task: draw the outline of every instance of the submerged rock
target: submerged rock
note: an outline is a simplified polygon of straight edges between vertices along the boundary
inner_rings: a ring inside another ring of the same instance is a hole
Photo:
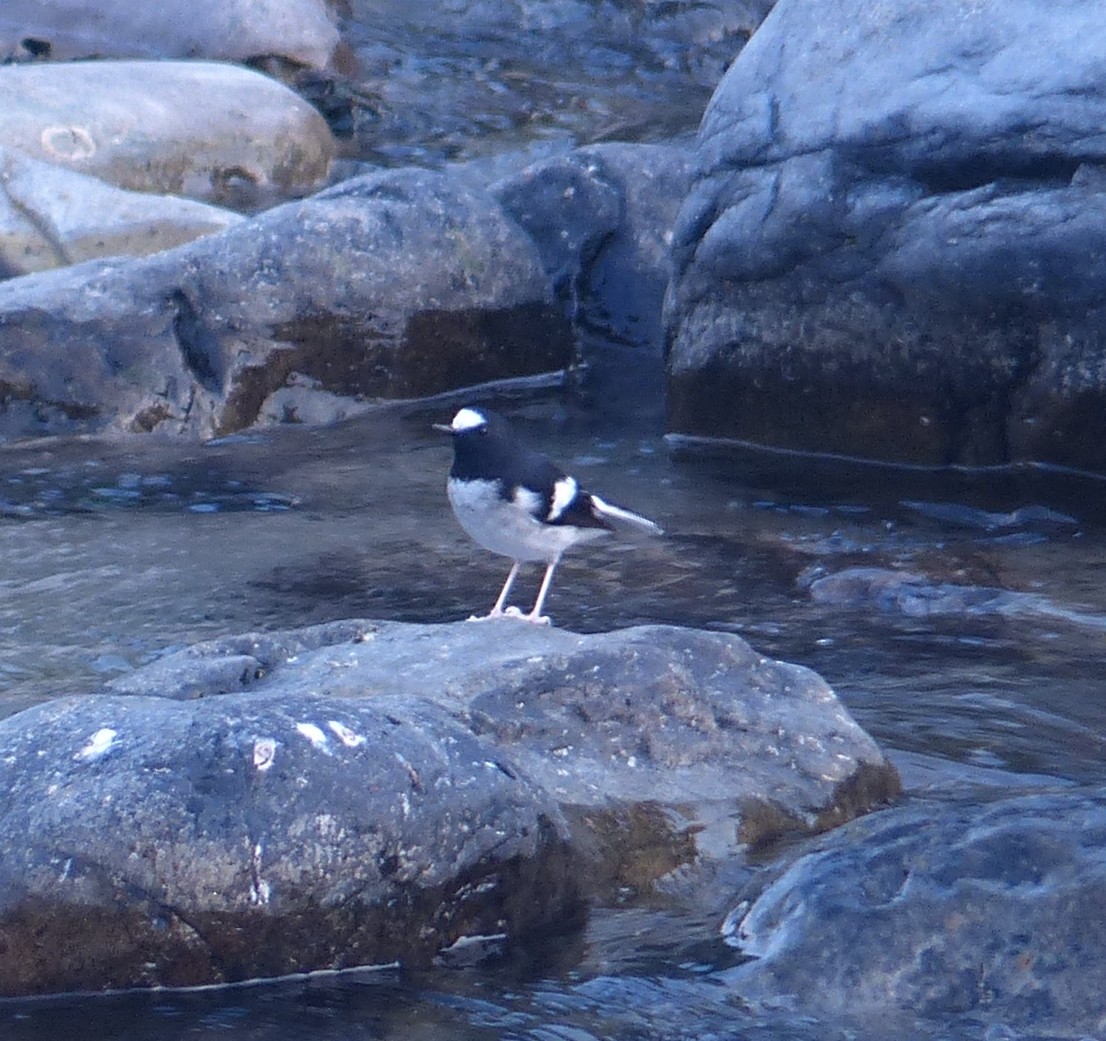
[[[1050,619],[1097,629],[1106,629],[1106,617],[1060,604],[1043,595],[986,586],[944,582],[921,573],[874,567],[850,567],[828,574],[822,574],[820,568],[800,577],[800,586],[807,589],[813,602],[853,608],[872,609],[914,617],[952,616],[979,617],[991,616],[1015,619]]]
[[[386,696],[359,702],[296,693],[257,697],[253,692],[187,703],[147,698],[92,696],[56,700],[0,722],[0,995],[17,995],[83,989],[218,983],[321,969],[390,963],[419,965],[483,935],[505,943],[572,923],[578,907],[578,889],[564,844],[565,824],[552,798],[521,776],[499,752],[432,704]]]
[[[1100,289],[1106,277],[1106,194],[1102,193],[1106,102],[1100,87],[1106,29],[1097,0],[1074,0],[1059,7],[1024,2],[919,0],[889,4],[780,0],[731,67],[705,114],[697,147],[700,173],[678,221],[668,306],[670,423],[679,432],[744,439],[783,447],[933,464],[1044,460],[1106,471],[1106,381],[1101,348],[1106,329]]]
[[[736,636],[656,625],[587,636],[508,621],[432,626],[381,622],[335,623],[290,633],[252,634],[195,645],[113,681],[112,690],[190,699],[249,689],[259,696],[305,690],[338,698],[375,699],[384,695],[431,701],[449,712],[554,797],[573,822],[573,844],[592,861],[588,885],[600,891],[610,884],[646,884],[683,863],[730,858],[783,835],[832,827],[897,795],[899,778],[872,739],[858,726],[822,679],[806,668],[765,658]]]
[[[1103,913],[1106,873],[1106,791],[1033,794],[979,808],[910,806],[874,814],[818,841],[818,849],[799,857],[730,916],[723,930],[729,942],[754,959],[725,973],[729,984],[743,999],[878,1028],[878,1036],[901,1036],[898,1028],[932,1016],[947,1034],[950,1016],[963,1016],[982,1037],[982,1025],[1051,1037],[1101,1036],[1106,1027],[1101,985],[1106,963],[1106,917]]]

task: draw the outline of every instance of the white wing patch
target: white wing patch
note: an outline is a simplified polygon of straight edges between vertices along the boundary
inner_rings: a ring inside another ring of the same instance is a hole
[[[578,488],[577,480],[567,475],[554,483],[551,506],[546,517],[547,522],[553,522],[560,518],[577,496]]]
[[[543,504],[542,496],[532,490],[519,486],[515,491],[512,497],[512,501],[515,506],[524,511],[536,520],[540,517]]]
[[[458,411],[451,422],[451,429],[456,432],[474,429],[487,424],[487,418],[478,410],[466,407]]]
[[[591,498],[594,510],[599,516],[617,523],[621,523],[641,531],[654,535],[663,535],[662,529],[652,521],[633,512],[606,502],[593,494]]]

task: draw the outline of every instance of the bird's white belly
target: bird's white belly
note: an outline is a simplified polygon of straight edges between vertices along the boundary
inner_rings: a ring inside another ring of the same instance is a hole
[[[457,520],[465,531],[479,544],[492,552],[520,561],[554,561],[573,544],[601,536],[606,533],[603,529],[583,529],[541,523],[527,510],[525,501],[517,503],[502,499],[498,492],[498,483],[490,480],[462,481],[451,479],[448,484],[448,495]]]

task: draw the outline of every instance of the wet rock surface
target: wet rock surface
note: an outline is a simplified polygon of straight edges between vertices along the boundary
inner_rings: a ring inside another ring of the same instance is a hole
[[[865,1036],[874,1026],[892,1032],[927,1020],[962,1023],[967,1036],[983,1036],[985,1028],[1020,1031],[1013,1036],[1096,1037],[1106,1028],[1101,997],[1102,953],[1106,948],[1102,907],[1106,883],[1106,793],[1099,789],[1042,793],[999,801],[987,807],[943,807],[938,816],[926,805],[905,806],[854,822],[758,884],[759,894],[732,912],[724,928],[730,942],[753,960],[726,973],[729,985],[747,1001],[790,1002],[795,1009],[849,1021]]]
[[[253,634],[196,645],[113,681],[112,690],[190,699],[250,688],[258,696],[305,690],[337,698],[374,699],[383,695],[431,700],[492,744],[559,802],[574,821],[574,842],[593,862],[591,885],[646,884],[677,865],[729,858],[788,833],[822,830],[885,802],[898,793],[898,777],[870,737],[855,723],[823,680],[805,668],[764,658],[738,637],[659,625],[588,636],[506,620],[441,626],[345,622],[280,634]]]
[[[956,582],[946,582],[923,573],[877,567],[847,567],[827,574],[818,567],[800,578],[799,585],[808,591],[813,602],[824,605],[837,605],[847,608],[866,608],[913,617],[946,616],[951,617],[994,617],[1014,619],[1059,620],[1100,630],[1104,627],[1103,617],[1054,602],[1039,594]]]
[[[207,62],[90,62],[0,66],[0,136],[5,146],[130,190],[180,194],[208,202],[256,206],[310,193],[323,185],[335,148],[331,133],[319,113],[282,84],[248,69]]]
[[[677,213],[690,181],[690,156],[686,149],[675,146],[612,144],[581,148],[558,158],[532,164],[519,174],[496,185],[493,190],[507,212],[531,235],[541,252],[545,267],[561,300],[570,307],[576,324],[613,342],[639,348],[658,356],[662,347],[661,309],[669,275],[668,245]]]
[[[1106,158],[1100,132],[1106,106],[1097,87],[1106,31],[1094,2],[1069,3],[1061,11],[1030,3],[840,4],[831,11],[805,0],[782,0],[742,52],[713,96],[696,148],[701,172],[678,221],[668,310],[670,417],[675,431],[740,438],[777,446],[925,463],[989,463],[1028,458],[1105,469],[1101,361],[1104,204],[1099,171]]]
[[[212,237],[141,260],[96,262],[0,283],[0,433],[8,437],[109,429],[206,436],[238,430],[261,420],[337,419],[365,398],[414,398],[498,378],[532,375],[562,368],[571,360],[571,341],[532,241],[487,197],[444,175],[408,169],[365,176],[303,201],[274,209]]]
[[[416,160],[431,165],[475,158],[525,145],[556,152],[578,144],[615,141],[664,142],[693,132],[711,92],[734,57],[771,8],[773,0],[714,0],[628,6],[619,2],[559,3],[507,0],[450,2],[447,16],[425,4],[351,0],[343,31],[360,71],[343,130],[362,159],[388,165]]]
[[[504,943],[571,925],[578,907],[578,891],[564,847],[564,821],[551,798],[516,772],[494,748],[434,706],[388,696],[357,702],[293,693],[261,697],[248,693],[185,703],[164,699],[94,696],[58,700],[0,722],[0,995],[32,994],[65,990],[215,983],[329,968],[401,962],[414,967],[484,935]]]

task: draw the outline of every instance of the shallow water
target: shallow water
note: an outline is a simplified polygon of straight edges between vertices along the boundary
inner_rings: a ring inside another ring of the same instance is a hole
[[[633,427],[607,425],[553,393],[500,402],[528,437],[566,464],[587,485],[660,521],[664,540],[585,547],[563,563],[547,606],[557,624],[588,632],[653,621],[738,632],[765,653],[810,665],[824,676],[901,767],[908,787],[951,799],[988,800],[1017,787],[1103,781],[1106,687],[1099,664],[1106,631],[1106,593],[1099,579],[1106,548],[1106,483],[1036,470],[936,474],[734,449],[705,455],[663,439],[652,416]],[[428,424],[448,419],[456,405],[387,408],[331,429],[280,428],[202,446],[142,440],[45,442],[0,450],[0,711],[8,713],[63,692],[88,690],[167,649],[210,636],[356,616],[443,622],[488,609],[507,566],[468,543],[453,521],[443,494],[451,450]],[[722,1036],[792,1038],[837,1036],[831,1028],[790,1016],[745,1012],[711,976],[735,957],[717,938],[718,915],[671,907],[656,899],[598,912],[584,936],[558,940],[518,962],[411,977],[387,971],[194,993],[70,999],[0,1006],[3,1041],[43,1041],[67,1034],[88,1038],[364,1038],[559,1039]],[[814,583],[848,568],[886,569],[923,576],[907,593],[874,585],[839,601],[817,601]],[[519,596],[533,595],[536,572]]]

